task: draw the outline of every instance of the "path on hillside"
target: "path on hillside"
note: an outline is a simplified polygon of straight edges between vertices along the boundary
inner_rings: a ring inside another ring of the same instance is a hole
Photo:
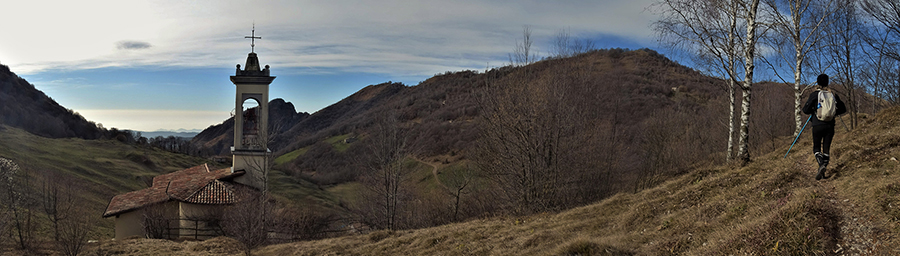
[[[830,178],[820,181],[816,181],[816,187],[822,189],[824,196],[833,207],[838,210],[838,218],[836,230],[832,230],[829,232],[837,232],[833,246],[826,246],[826,255],[874,255],[880,252],[875,249],[885,246],[880,243],[879,238],[884,230],[882,225],[877,224],[872,217],[865,213],[865,211],[859,207],[859,203],[842,195],[837,191],[836,186],[831,180],[835,178],[835,173],[830,167],[826,174]],[[810,179],[818,171],[810,165],[798,162],[797,165],[810,174]],[[827,233],[830,230],[823,230]]]
[[[837,255],[872,255],[877,252],[874,250],[880,246],[877,230],[880,225],[876,225],[870,216],[863,214],[855,202],[848,199],[838,197],[830,201],[834,204],[841,210],[842,219],[839,223],[841,238],[834,252]],[[827,184],[825,188],[834,194],[834,185]]]
[[[441,182],[438,176],[438,170],[439,166],[438,165],[429,163],[418,158],[412,158],[415,160],[419,162],[432,167],[432,174],[435,180],[440,186],[449,191],[449,188]]]

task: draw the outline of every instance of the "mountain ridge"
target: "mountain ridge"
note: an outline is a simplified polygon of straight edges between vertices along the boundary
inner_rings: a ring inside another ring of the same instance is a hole
[[[66,109],[51,98],[28,82],[11,71],[8,66],[0,64],[0,118],[0,123],[25,130],[36,135],[53,138],[67,138],[74,137],[88,139],[97,139],[104,136],[105,131],[95,123],[87,120],[79,114],[70,109]]]

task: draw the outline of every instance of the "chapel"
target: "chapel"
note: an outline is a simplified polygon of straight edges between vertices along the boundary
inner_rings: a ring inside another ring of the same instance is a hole
[[[270,75],[269,65],[261,68],[254,48],[256,43],[251,40],[251,50],[242,69],[239,63],[236,68],[235,75],[230,77],[235,87],[234,144],[231,148],[232,156],[232,168],[211,169],[209,165],[205,164],[154,177],[150,187],[139,190],[117,195],[111,199],[102,217],[115,217],[115,239],[122,239],[135,236],[174,239],[181,238],[206,239],[222,235],[220,221],[228,206],[239,202],[243,199],[266,190],[268,183],[267,179],[272,152],[268,149],[268,98],[269,86],[275,77]],[[262,38],[255,36],[255,28],[253,34],[247,37],[253,40]]]

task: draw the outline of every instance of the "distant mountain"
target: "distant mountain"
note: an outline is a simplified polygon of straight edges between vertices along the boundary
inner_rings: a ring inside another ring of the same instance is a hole
[[[141,136],[146,138],[165,137],[173,136],[176,137],[180,137],[189,139],[192,138],[202,131],[164,131],[160,130],[162,131],[141,132]],[[183,128],[179,130],[184,130]]]
[[[15,74],[6,66],[0,64],[0,124],[20,128],[30,133],[45,137],[56,138],[75,137],[87,139],[96,139],[103,136],[103,130],[94,123],[87,120],[79,114],[60,105],[41,91],[37,90],[34,86]]]
[[[199,149],[190,153],[202,156],[225,155],[230,155],[230,148],[233,144],[234,122],[234,118],[232,117],[219,124],[210,126],[192,138],[190,142],[190,147]],[[289,128],[310,116],[307,112],[296,112],[294,105],[279,98],[276,98],[268,103],[269,115],[269,123],[270,129],[275,129],[276,134],[283,133]]]

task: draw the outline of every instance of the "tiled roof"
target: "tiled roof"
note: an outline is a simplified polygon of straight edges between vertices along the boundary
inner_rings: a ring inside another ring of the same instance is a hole
[[[175,172],[156,176],[151,187],[118,195],[112,198],[103,217],[109,217],[154,204],[175,200],[201,204],[226,204],[233,203],[235,199],[233,185],[219,180],[243,175],[244,171],[240,171],[232,173],[230,168],[210,171],[208,165],[204,164]]]
[[[230,204],[236,202],[235,190],[232,184],[216,180],[214,181],[210,182],[200,190],[195,191],[195,193],[181,201],[198,204]]]

